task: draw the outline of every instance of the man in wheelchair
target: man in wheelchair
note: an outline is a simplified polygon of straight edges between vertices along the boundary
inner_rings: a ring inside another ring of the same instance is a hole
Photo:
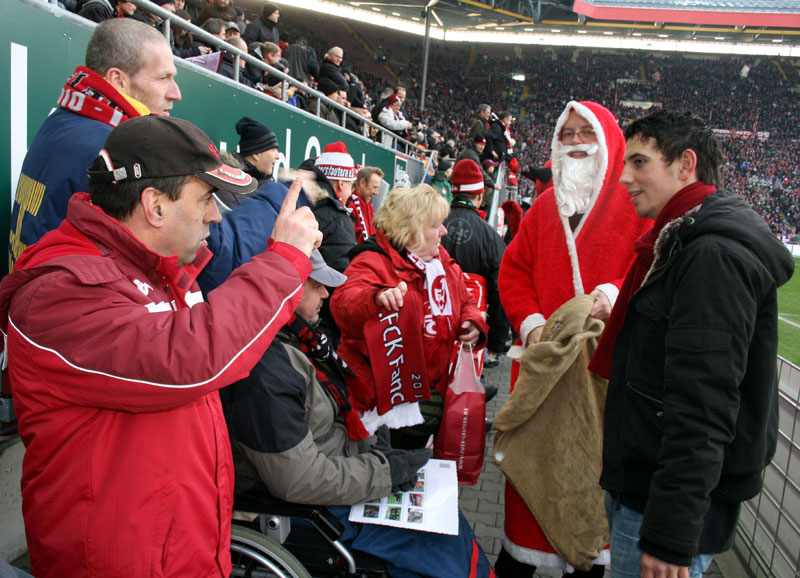
[[[344,526],[343,540],[347,540],[351,548],[382,559],[392,577],[426,576],[440,578],[494,575],[463,514],[459,513],[459,536],[451,536],[383,526],[360,524],[347,521],[349,507],[340,507],[382,498],[392,491],[413,489],[418,472],[431,456],[430,449],[401,450],[391,448],[388,431],[379,430],[376,436],[368,437],[357,414],[350,405],[344,376],[351,371],[330,347],[326,336],[316,330],[322,300],[328,296],[327,287],[338,287],[347,278],[327,265],[316,249],[311,256],[313,268],[294,316],[282,329],[249,376],[222,391],[221,395],[233,447],[237,496],[269,495],[289,502],[327,506]]]

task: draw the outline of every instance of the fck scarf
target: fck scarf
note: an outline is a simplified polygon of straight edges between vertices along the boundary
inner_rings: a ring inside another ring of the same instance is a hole
[[[635,293],[644,281],[655,259],[655,243],[664,227],[672,221],[681,217],[690,210],[699,205],[710,195],[717,191],[715,186],[698,181],[677,192],[667,203],[661,211],[652,229],[651,229],[634,242],[634,248],[637,256],[626,276],[619,294],[596,350],[587,369],[607,378],[610,374],[614,343],[623,324],[628,304]]]
[[[78,66],[71,77],[65,83],[58,101],[58,106],[76,114],[102,122],[110,126],[115,127],[129,118],[141,116],[150,112],[142,105],[143,110],[139,111],[123,94],[119,92],[99,74],[84,66]]]
[[[428,300],[431,312],[434,317],[452,316],[452,309],[445,271],[441,262],[437,257],[426,262],[413,252],[409,250],[407,254],[408,261],[425,274]]]
[[[297,337],[300,343],[300,349],[306,356],[314,368],[318,381],[336,405],[345,422],[349,438],[356,440],[367,438],[368,433],[364,427],[358,414],[352,407],[346,382],[346,376],[352,378],[356,377],[344,360],[340,358],[330,346],[327,336],[323,333],[319,332],[303,319],[295,314],[285,327],[289,332]]]

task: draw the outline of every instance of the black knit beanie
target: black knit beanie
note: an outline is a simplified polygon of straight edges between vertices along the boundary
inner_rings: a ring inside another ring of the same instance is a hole
[[[268,3],[264,5],[262,11],[262,15],[265,20],[273,13],[279,9],[279,7],[273,3]]]
[[[240,154],[244,156],[259,153],[271,149],[278,148],[278,142],[275,133],[262,123],[250,117],[243,117],[236,123],[236,131],[240,135],[239,150]]]

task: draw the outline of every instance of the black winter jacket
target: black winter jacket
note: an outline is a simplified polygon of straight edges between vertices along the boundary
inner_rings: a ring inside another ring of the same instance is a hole
[[[278,29],[276,23],[270,20],[265,20],[262,16],[247,25],[242,36],[243,39],[248,45],[253,42],[272,42],[277,45],[280,38]]]
[[[498,273],[504,250],[505,244],[499,235],[476,211],[472,204],[458,199],[453,202],[450,214],[443,222],[448,232],[441,242],[444,247],[465,273],[472,273],[485,277],[487,284],[487,299],[488,303],[487,320],[489,325],[488,349],[493,352],[505,352],[505,343],[510,325],[501,305],[498,287]]]
[[[655,246],[655,260],[648,277],[629,302],[624,322],[615,344],[606,405],[602,486],[627,506],[644,514],[639,543],[641,550],[667,562],[686,566],[696,554],[713,554],[726,549],[725,539],[735,527],[739,504],[760,492],[762,471],[775,452],[778,421],[777,356],[777,288],[792,276],[793,259],[761,218],[739,197],[721,189],[706,199],[699,209],[665,226]],[[726,533],[719,525],[731,526]]]
[[[350,211],[340,203],[330,182],[324,174],[311,164],[305,163],[300,167],[315,172],[318,186],[328,194],[316,200],[312,210],[323,235],[323,240],[319,250],[327,264],[340,272],[344,272],[350,261],[347,254],[357,243],[355,232],[355,224]]]
[[[317,56],[313,49],[304,41],[299,41],[289,45],[284,49],[283,56],[288,61],[289,72],[293,77],[309,85],[316,79],[319,73],[319,66]]]

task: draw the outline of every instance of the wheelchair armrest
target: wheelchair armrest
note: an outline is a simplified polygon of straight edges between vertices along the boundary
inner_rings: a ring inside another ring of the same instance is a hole
[[[276,498],[263,491],[255,492],[249,491],[245,494],[234,496],[234,510],[269,515],[282,516],[305,520],[309,522],[331,542],[338,540],[344,530],[342,524],[323,506],[290,503]]]

